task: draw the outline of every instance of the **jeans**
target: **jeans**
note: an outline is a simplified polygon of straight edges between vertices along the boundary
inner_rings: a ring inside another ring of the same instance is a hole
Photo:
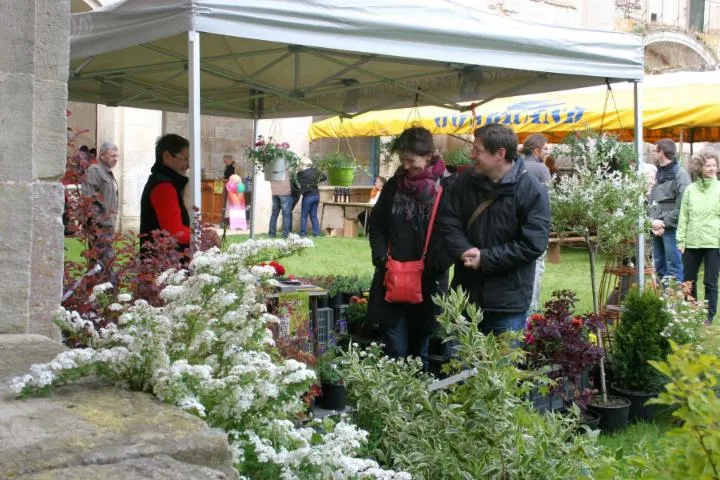
[[[524,329],[527,317],[526,313],[513,313],[503,312],[483,311],[483,318],[479,325],[479,329],[483,334],[487,335],[492,332],[495,336],[507,331],[519,331]]]
[[[272,209],[269,227],[269,235],[274,238],[277,234],[277,221],[280,211],[282,211],[282,236],[287,237],[290,232],[292,224],[292,213],[293,197],[290,195],[272,195]]]
[[[534,279],[533,288],[532,298],[529,310],[531,314],[538,312],[541,306],[540,301],[540,287],[542,278],[545,268],[545,262],[547,251],[546,251],[536,260],[535,273]]]
[[[312,193],[310,194],[303,194],[302,199],[300,223],[300,236],[306,236],[307,230],[307,219],[309,214],[312,225],[313,235],[320,236],[320,227],[317,215],[317,212],[320,198],[319,193]]]
[[[425,330],[412,327],[413,323],[413,319],[408,319],[407,314],[402,314],[395,324],[391,326],[385,325],[381,326],[382,332],[381,334],[382,340],[385,345],[385,353],[392,358],[404,358],[408,356],[420,357],[423,365],[423,370],[427,371],[428,367],[428,352],[430,335],[430,331]]]
[[[663,236],[652,236],[653,255],[654,259],[654,265],[657,277],[661,280],[668,276],[673,277],[679,282],[683,282],[683,266],[681,254],[677,248],[676,235],[676,229],[665,229]]]
[[[718,275],[720,271],[720,251],[716,248],[686,248],[683,258],[685,281],[693,281],[692,286],[691,295],[697,300],[697,278],[700,265],[704,263],[704,297],[707,302],[708,314],[707,322],[711,323],[716,313],[718,296]]]

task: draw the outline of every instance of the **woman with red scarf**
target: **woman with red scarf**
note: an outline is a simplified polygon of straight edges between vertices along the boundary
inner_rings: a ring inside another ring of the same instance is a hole
[[[391,357],[419,356],[427,370],[427,355],[429,339],[435,326],[435,318],[439,310],[430,297],[435,294],[447,292],[448,268],[453,262],[452,258],[442,252],[437,228],[433,227],[422,280],[423,303],[417,304],[388,303],[385,299],[384,275],[389,251],[394,260],[403,261],[417,260],[421,258],[437,189],[441,183],[446,190],[450,177],[446,177],[445,165],[441,157],[434,155],[435,149],[432,135],[427,129],[416,127],[405,130],[395,141],[391,151],[398,154],[401,164],[392,178],[387,181],[369,217],[369,237],[373,263],[376,268],[371,287],[368,309],[368,320],[379,324],[386,352]]]

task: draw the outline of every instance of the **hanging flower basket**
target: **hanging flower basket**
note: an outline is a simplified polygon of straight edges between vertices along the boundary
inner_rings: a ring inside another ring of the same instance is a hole
[[[283,181],[287,179],[288,171],[294,171],[300,162],[300,157],[290,149],[288,142],[279,143],[274,141],[272,137],[266,142],[263,136],[259,136],[254,148],[248,148],[248,159],[263,171],[267,181]]]

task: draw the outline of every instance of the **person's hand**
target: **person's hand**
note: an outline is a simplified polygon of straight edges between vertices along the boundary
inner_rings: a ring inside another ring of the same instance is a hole
[[[664,229],[665,225],[663,221],[658,219],[654,219],[656,220],[652,220],[651,224],[651,228],[654,230]]]
[[[474,247],[467,250],[461,255],[461,259],[465,267],[469,268],[478,269],[480,266],[480,250]]]
[[[678,250],[679,250],[681,254],[684,254],[685,250],[685,247],[683,246],[678,246]]]

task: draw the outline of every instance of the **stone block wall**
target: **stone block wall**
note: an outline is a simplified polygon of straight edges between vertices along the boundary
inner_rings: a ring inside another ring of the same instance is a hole
[[[0,156],[0,277],[0,334],[30,332],[57,337],[51,321],[52,312],[59,306],[62,291],[63,231],[61,219],[63,204],[63,192],[58,180],[65,170],[67,82],[69,59],[70,3],[66,0],[3,0],[0,4],[0,18],[4,18],[4,28],[0,30]]]

